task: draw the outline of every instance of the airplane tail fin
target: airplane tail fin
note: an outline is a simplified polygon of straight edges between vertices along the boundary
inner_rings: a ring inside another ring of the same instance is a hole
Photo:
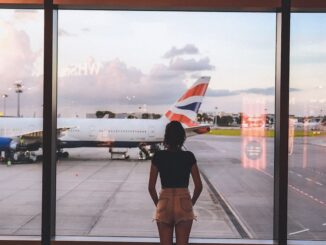
[[[207,89],[211,77],[200,77],[172,106],[165,114],[163,118],[165,118],[171,121],[178,121],[183,124],[185,128],[196,127],[200,124],[197,123],[197,114],[201,105],[202,101]]]

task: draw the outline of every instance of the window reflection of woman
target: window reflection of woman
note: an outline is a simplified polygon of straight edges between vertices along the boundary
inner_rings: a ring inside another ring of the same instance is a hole
[[[161,245],[172,245],[173,237],[173,231],[175,228],[176,242],[177,245],[184,245],[188,244],[189,236],[195,214],[194,216],[193,208],[202,190],[202,183],[194,154],[189,151],[183,151],[182,147],[186,138],[185,131],[180,122],[172,121],[166,127],[164,139],[164,143],[166,150],[156,152],[152,160],[148,188],[152,199],[156,207],[156,212],[154,218],[157,222]],[[159,198],[155,189],[158,174],[160,174],[161,184],[161,189]],[[188,188],[190,173],[194,183],[194,191],[191,198]]]

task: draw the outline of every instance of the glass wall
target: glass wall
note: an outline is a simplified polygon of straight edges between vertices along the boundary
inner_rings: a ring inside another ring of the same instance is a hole
[[[291,29],[291,69],[290,84],[291,88],[290,95],[290,119],[289,182],[288,209],[288,239],[315,240],[326,240],[326,234],[326,166],[325,162],[326,152],[326,70],[326,14],[292,14]]]
[[[185,147],[196,155],[204,182],[204,190],[195,208],[199,221],[194,223],[192,237],[207,238],[248,238],[271,239],[273,218],[273,143],[275,60],[275,14],[238,13],[96,11],[69,11],[59,10],[59,70],[58,93],[58,124],[69,129],[59,136],[60,157],[57,175],[57,235],[100,236],[127,236],[158,237],[156,224],[151,221],[154,207],[147,191],[147,185],[150,161],[145,159],[162,141],[165,124],[176,114],[187,114],[195,125],[210,125],[210,133],[188,137]],[[200,83],[203,76],[211,78],[205,97],[198,96],[200,109],[185,109],[184,95],[196,81]],[[143,142],[152,145],[145,148]],[[194,134],[200,132],[187,129]]]
[[[43,67],[43,11],[35,10],[21,10],[0,9],[0,91],[1,95],[0,110],[0,150],[1,154],[0,169],[0,235],[41,235],[41,196],[42,184],[41,137],[42,133]]]

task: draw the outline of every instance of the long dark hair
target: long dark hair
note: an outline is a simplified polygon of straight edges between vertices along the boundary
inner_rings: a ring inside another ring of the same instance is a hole
[[[183,145],[186,138],[186,134],[184,129],[181,123],[177,121],[172,121],[166,125],[165,133],[164,138],[164,142],[165,147],[168,147],[175,150],[180,150]]]

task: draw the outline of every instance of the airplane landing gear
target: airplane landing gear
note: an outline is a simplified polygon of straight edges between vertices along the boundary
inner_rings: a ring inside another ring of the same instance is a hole
[[[64,151],[61,149],[60,148],[57,152],[57,157],[59,158],[63,158],[64,159],[69,158],[69,152],[65,151]]]
[[[140,144],[139,147],[140,150],[139,155],[139,159],[146,160],[150,159],[150,154],[148,150],[146,149],[146,145],[144,144]]]

